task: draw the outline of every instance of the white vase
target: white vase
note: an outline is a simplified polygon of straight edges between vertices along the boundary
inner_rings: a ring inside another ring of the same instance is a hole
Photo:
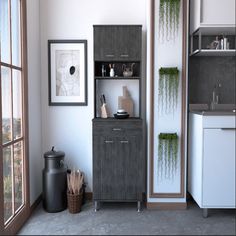
[[[114,77],[115,72],[114,74],[114,68],[111,68],[110,71],[110,77]]]

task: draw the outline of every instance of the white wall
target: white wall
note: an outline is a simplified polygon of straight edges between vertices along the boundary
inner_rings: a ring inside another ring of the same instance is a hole
[[[92,191],[92,131],[93,105],[93,50],[93,24],[142,24],[144,32],[146,29],[146,4],[147,0],[79,0],[40,0],[41,44],[41,87],[42,105],[42,147],[43,152],[49,150],[54,144],[57,149],[63,150],[66,154],[66,161],[70,167],[80,168],[85,174],[86,180],[88,184],[86,191]],[[83,107],[79,106],[72,107],[68,106],[48,106],[48,62],[47,39],[86,39],[88,42],[88,106]],[[145,48],[145,39],[143,43]]]
[[[30,204],[32,205],[42,192],[42,175],[43,161],[41,145],[41,95],[40,82],[41,78],[40,57],[40,47],[39,6],[39,0],[27,0],[27,28],[28,62],[28,93],[29,131],[29,154],[30,188]]]

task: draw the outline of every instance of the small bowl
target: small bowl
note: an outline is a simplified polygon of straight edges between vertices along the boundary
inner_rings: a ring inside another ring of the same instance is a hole
[[[133,72],[131,71],[124,71],[123,74],[124,77],[131,77],[133,74]]]
[[[126,111],[123,109],[119,109],[118,108],[117,113],[122,113]]]
[[[129,114],[119,114],[121,115],[118,114],[114,114],[114,117],[117,119],[125,119],[129,117]]]

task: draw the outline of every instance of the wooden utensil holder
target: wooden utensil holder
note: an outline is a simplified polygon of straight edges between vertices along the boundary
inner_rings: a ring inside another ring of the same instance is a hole
[[[101,106],[101,118],[108,118],[108,116],[107,107],[105,103]]]

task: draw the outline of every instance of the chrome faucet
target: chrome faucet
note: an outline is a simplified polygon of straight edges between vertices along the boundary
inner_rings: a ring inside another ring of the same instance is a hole
[[[219,104],[219,97],[218,88],[221,88],[221,84],[219,83],[218,85],[214,85],[214,88],[212,94],[212,100],[210,105],[210,109],[213,110],[216,108],[216,104]]]

